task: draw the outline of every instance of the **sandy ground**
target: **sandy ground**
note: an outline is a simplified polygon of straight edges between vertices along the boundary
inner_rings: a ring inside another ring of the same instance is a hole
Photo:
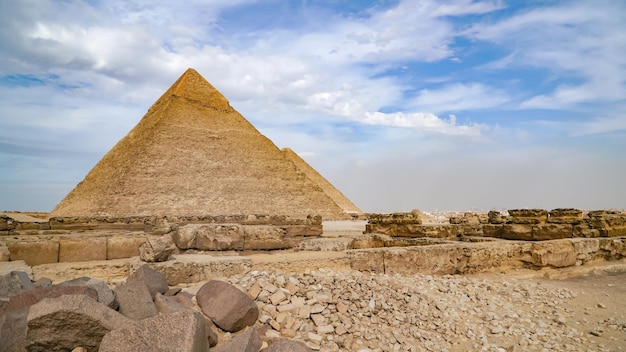
[[[586,341],[587,351],[626,351],[626,260],[611,262],[604,262],[578,267],[572,267],[563,269],[529,270],[520,270],[475,274],[470,277],[483,278],[493,281],[512,279],[530,284],[535,283],[549,289],[569,289],[574,295],[559,307],[564,311],[547,310],[543,312],[547,320],[562,318],[565,326],[575,331],[582,332]],[[532,306],[524,308],[530,311],[536,308]]]

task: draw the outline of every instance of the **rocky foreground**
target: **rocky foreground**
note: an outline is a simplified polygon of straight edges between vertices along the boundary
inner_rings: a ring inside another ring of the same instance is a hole
[[[13,272],[0,279],[0,351],[136,351],[149,349],[155,351],[207,351],[210,346],[211,351],[384,351],[604,351],[619,350],[626,345],[626,319],[620,311],[608,319],[594,320],[594,314],[582,319],[572,308],[572,304],[582,292],[515,278],[495,280],[462,276],[393,276],[355,272],[335,272],[323,269],[295,274],[258,271],[183,287],[169,287],[163,274],[143,265],[118,287],[110,287],[100,280],[80,278],[54,285],[43,278],[33,283],[24,273]],[[593,304],[584,309],[606,310],[608,297],[592,297]]]
[[[266,331],[266,336],[286,336],[303,342],[312,350],[333,351],[565,351],[610,350],[605,346],[599,346],[594,339],[610,330],[620,337],[612,337],[615,346],[626,345],[626,321],[624,317],[598,322],[590,332],[580,328],[567,302],[580,294],[565,288],[549,288],[535,282],[515,280],[494,280],[470,278],[462,276],[389,276],[355,272],[341,273],[321,270],[296,275],[264,272],[253,272],[228,280],[256,298],[260,310],[259,323],[269,324],[273,329]],[[603,310],[604,305],[600,303],[593,308]],[[601,301],[607,298],[595,297]]]

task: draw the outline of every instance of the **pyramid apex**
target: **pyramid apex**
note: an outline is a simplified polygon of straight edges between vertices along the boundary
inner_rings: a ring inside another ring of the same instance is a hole
[[[168,90],[163,95],[160,100],[172,96],[184,98],[193,102],[199,103],[205,106],[221,110],[233,110],[225,96],[214,87],[201,75],[194,68],[188,68]]]

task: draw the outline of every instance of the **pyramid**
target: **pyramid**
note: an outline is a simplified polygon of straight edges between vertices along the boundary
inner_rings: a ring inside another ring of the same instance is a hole
[[[51,216],[58,217],[200,216],[209,215],[256,214],[287,215],[298,218],[317,213],[327,219],[347,218],[346,209],[358,209],[343,196],[326,194],[325,189],[335,189],[327,181],[294,153],[283,152],[235,110],[224,96],[193,69],[188,69],[152,106],[138,124],[107,153],[86,176],[52,211]]]

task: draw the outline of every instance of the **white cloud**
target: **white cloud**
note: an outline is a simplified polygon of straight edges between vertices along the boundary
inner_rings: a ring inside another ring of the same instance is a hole
[[[576,137],[595,135],[619,131],[626,132],[626,103],[622,103],[615,105],[607,106],[607,110],[600,115],[588,120],[565,123],[561,123],[560,127],[566,130],[572,135]]]
[[[626,57],[621,53],[626,52],[626,32],[619,30],[626,21],[626,8],[623,2],[617,1],[596,2],[592,1],[575,1],[560,5],[535,9],[520,13],[492,24],[482,23],[475,24],[462,33],[472,39],[488,41],[511,50],[511,54],[484,67],[495,69],[533,68],[546,69],[545,79],[554,81],[565,80],[566,83],[558,84],[554,90],[538,94],[527,99],[520,104],[521,108],[535,108],[558,109],[570,108],[578,104],[600,102],[626,100]]]
[[[436,8],[432,13],[432,16],[455,16],[473,14],[482,14],[492,12],[504,8],[503,2],[498,0],[492,1],[479,1],[477,2],[473,0],[463,0],[445,4],[438,4]]]
[[[486,126],[478,124],[468,125],[457,125],[455,116],[452,114],[448,120],[444,120],[431,113],[395,113],[365,112],[365,118],[360,120],[366,124],[399,127],[413,128],[420,131],[426,132],[437,133],[445,135],[479,137]]]
[[[445,86],[439,89],[422,89],[412,103],[416,107],[423,110],[436,112],[486,109],[501,106],[511,100],[506,92],[480,83],[470,83],[466,84],[458,83],[453,83]]]

